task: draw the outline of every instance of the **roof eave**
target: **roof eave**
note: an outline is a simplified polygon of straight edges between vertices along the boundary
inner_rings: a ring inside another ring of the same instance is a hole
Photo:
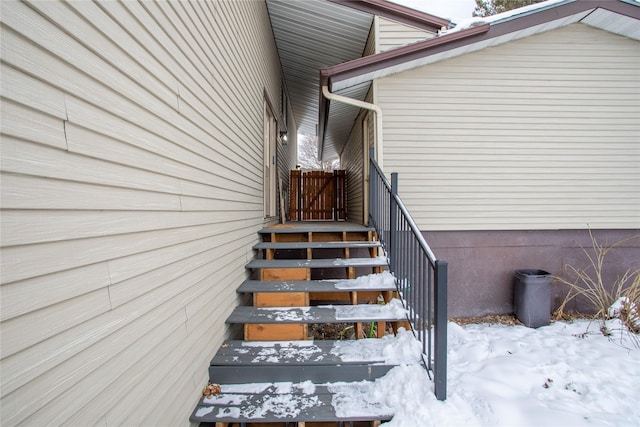
[[[465,40],[471,37],[479,34],[483,34],[490,30],[490,24],[483,24],[474,27],[439,37],[428,39],[423,41],[393,49],[377,54],[364,57],[329,67],[324,68],[320,70],[320,77],[321,85],[329,85],[361,75],[409,61],[418,57],[432,53],[433,49],[446,45],[446,49],[450,49],[457,46],[456,41],[461,41],[466,44]]]
[[[321,69],[321,84],[328,84],[331,90],[333,84],[359,76],[414,60],[423,56],[431,55],[489,39],[495,38],[541,24],[601,8],[640,20],[640,7],[624,0],[615,1],[589,0],[576,0],[576,1],[541,10],[521,16],[516,16],[512,19],[491,24],[487,23],[419,42]]]
[[[460,48],[499,37],[553,21],[565,19],[575,15],[583,14],[587,16],[596,9],[599,8],[640,20],[640,7],[625,0],[614,1],[592,0],[577,0],[570,3],[559,4],[554,7],[544,9],[491,24],[486,23],[387,51],[321,69],[320,74],[320,94],[319,153],[322,154],[324,146],[324,131],[326,130],[329,104],[322,94],[322,86],[326,84],[332,92],[343,87],[348,87],[351,79],[357,79],[358,84],[378,77],[373,77],[377,72],[426,57]],[[343,81],[343,86],[338,84]]]
[[[342,5],[374,15],[385,17],[414,27],[432,32],[440,30],[443,27],[447,27],[451,24],[450,20],[426,13],[384,0],[328,0],[328,1]]]

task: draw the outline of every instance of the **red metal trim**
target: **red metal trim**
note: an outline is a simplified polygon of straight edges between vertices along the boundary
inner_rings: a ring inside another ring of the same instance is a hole
[[[427,56],[496,37],[583,12],[600,8],[640,20],[640,7],[618,0],[577,0],[571,3],[564,4],[537,11],[500,23],[484,24],[412,44],[321,69],[320,74],[321,86],[373,72]]]
[[[327,0],[331,2],[342,5],[374,15],[382,16],[391,19],[422,29],[432,32],[440,30],[443,26],[447,28],[450,24],[450,20],[442,18],[384,0]]]
[[[327,85],[331,91],[331,84],[373,72],[421,58],[497,37],[555,20],[599,8],[640,20],[640,7],[622,0],[577,0],[570,3],[558,5],[512,18],[502,23],[498,22],[491,24],[487,23],[420,42],[379,53],[321,69],[320,74],[319,151],[321,156],[324,148],[324,136],[327,124],[329,101],[325,99],[322,93],[322,86]],[[354,0],[328,0],[337,3],[382,3],[382,0],[362,0],[358,2]]]
[[[490,28],[490,24],[482,24],[468,29],[433,38],[420,42],[390,50],[377,54],[364,57],[321,69],[320,73],[321,85],[330,81],[334,82],[343,80],[406,62],[410,60],[430,54],[430,49],[443,45],[447,45],[447,49],[453,48],[449,44],[459,40],[466,39],[475,35],[486,33]]]

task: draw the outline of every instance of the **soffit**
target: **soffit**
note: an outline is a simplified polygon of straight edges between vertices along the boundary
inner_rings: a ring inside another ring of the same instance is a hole
[[[316,135],[319,115],[319,69],[362,57],[373,19],[373,15],[323,0],[267,0],[268,11],[288,95],[299,132],[310,135]],[[332,135],[337,139],[347,139],[355,114],[332,114]]]
[[[612,33],[631,38],[636,40],[640,40],[640,25],[637,18],[634,18],[617,13],[615,13],[605,9],[599,8],[594,11],[582,20],[581,22],[590,26],[604,30]]]

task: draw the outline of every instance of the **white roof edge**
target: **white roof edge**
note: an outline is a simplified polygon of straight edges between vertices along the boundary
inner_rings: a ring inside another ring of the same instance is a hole
[[[439,32],[439,35],[449,34],[469,28],[473,26],[489,23],[490,24],[498,24],[535,13],[561,5],[575,2],[577,0],[549,0],[533,4],[519,8],[510,10],[502,13],[485,17],[474,17],[466,19],[456,24],[456,26],[450,29],[446,29]]]

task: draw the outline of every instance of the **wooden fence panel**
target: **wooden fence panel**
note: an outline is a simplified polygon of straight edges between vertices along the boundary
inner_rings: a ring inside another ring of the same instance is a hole
[[[291,170],[289,215],[291,220],[307,221],[312,220],[346,220],[346,185],[345,181],[346,173],[343,169],[331,172],[315,171],[303,172],[299,170]]]

